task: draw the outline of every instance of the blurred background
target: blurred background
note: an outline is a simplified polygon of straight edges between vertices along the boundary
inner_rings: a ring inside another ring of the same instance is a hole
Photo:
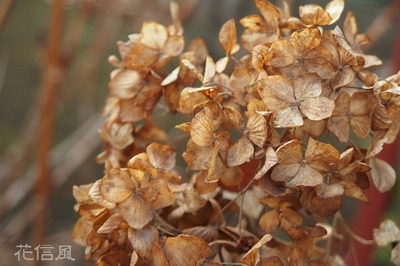
[[[79,216],[73,210],[72,186],[90,183],[103,176],[103,166],[96,163],[95,158],[102,150],[102,143],[97,131],[102,122],[99,114],[108,93],[109,75],[113,68],[106,60],[111,54],[118,55],[115,43],[119,40],[126,41],[129,34],[138,32],[144,21],[153,20],[167,25],[171,23],[169,9],[169,0],[0,0],[0,265],[35,265],[33,261],[17,260],[18,245],[28,244],[33,252],[38,243],[54,247],[53,254],[57,257],[59,246],[71,246],[71,255],[75,260],[48,261],[42,265],[94,265],[94,261],[84,261],[84,248],[72,243],[71,232]],[[359,33],[367,33],[372,40],[368,53],[379,56],[385,65],[372,70],[381,77],[386,77],[400,71],[400,0],[346,0],[345,10],[338,25],[342,25],[346,13],[351,10],[357,18]],[[238,22],[240,18],[252,14],[258,14],[254,2],[249,0],[180,0],[180,15],[184,26],[186,43],[197,37],[204,38],[212,57],[216,59],[225,55],[217,40],[220,27],[230,18],[235,18],[239,36],[243,29]],[[356,228],[355,232],[371,240],[371,229],[360,229],[362,224],[368,224],[368,220],[390,218],[400,222],[400,195],[398,181],[393,191],[379,196],[371,189],[369,193],[375,212],[365,212],[365,205],[351,200],[345,202],[344,217]],[[373,254],[373,262],[368,262],[369,248],[361,248],[357,265],[389,265],[390,251],[389,247],[376,249]],[[399,171],[398,143],[389,147],[383,156]],[[325,6],[329,1],[289,1],[293,15],[297,15],[299,5],[313,3]]]

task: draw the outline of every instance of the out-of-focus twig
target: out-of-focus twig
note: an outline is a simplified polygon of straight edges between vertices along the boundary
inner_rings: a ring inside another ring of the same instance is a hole
[[[55,169],[53,173],[54,178],[53,183],[53,189],[57,189],[65,183],[69,177],[94,150],[100,143],[100,139],[97,135],[97,130],[103,122],[99,115],[94,115],[83,124],[72,134],[53,149],[51,153],[51,168]],[[31,165],[25,174],[18,179],[5,193],[1,195],[0,202],[0,218],[6,212],[13,209],[27,197],[34,183],[34,173],[37,169],[37,165]],[[29,218],[24,216],[24,221],[19,221],[20,217],[19,213],[23,214],[28,208],[24,206],[14,214],[12,220],[2,221],[1,227],[7,235],[3,235],[0,239],[9,240],[9,237],[15,238],[19,236],[27,226],[31,224],[36,215]],[[37,206],[37,202],[34,200],[27,203],[30,206],[33,204]],[[33,211],[33,207],[28,207],[29,212],[38,213]]]
[[[14,0],[3,0],[0,5],[0,32],[1,30],[2,29],[8,15],[14,3]]]
[[[382,36],[389,28],[395,19],[399,17],[400,11],[400,0],[392,0],[386,7],[380,15],[376,17],[372,23],[368,28],[365,33],[371,40],[371,42],[363,46],[363,50],[366,51],[372,48],[379,40]]]
[[[0,60],[0,99],[1,97],[2,90],[4,83],[5,77],[7,69],[8,61],[6,57],[1,57]]]
[[[39,205],[39,210],[37,215],[33,232],[33,244],[38,245],[43,244],[46,233],[47,227],[49,208],[49,201],[51,194],[51,176],[50,153],[53,143],[53,136],[55,117],[55,111],[57,92],[64,74],[64,70],[61,64],[61,53],[60,55],[62,41],[64,21],[64,0],[56,0],[52,3],[50,26],[48,33],[47,50],[47,64],[42,77],[41,99],[40,106],[38,135],[37,156],[38,168],[35,189],[35,199]]]

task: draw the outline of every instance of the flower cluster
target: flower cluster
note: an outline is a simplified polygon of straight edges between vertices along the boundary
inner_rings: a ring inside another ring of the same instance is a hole
[[[364,191],[371,181],[381,193],[391,189],[395,181],[395,172],[388,164],[376,157],[385,144],[393,142],[400,129],[400,74],[381,80],[368,68],[382,64],[377,57],[364,54],[360,47],[368,41],[367,35],[357,33],[357,25],[353,13],[347,13],[342,30],[332,26],[339,18],[344,8],[344,0],[333,0],[325,8],[312,4],[301,6],[299,10],[300,18],[291,17],[285,9],[279,9],[266,0],[254,0],[259,12],[241,19],[240,23],[245,29],[238,44],[235,20],[229,20],[221,28],[218,39],[227,56],[216,60],[211,58],[202,39],[195,39],[185,47],[177,4],[171,4],[172,25],[166,27],[155,22],[145,22],[140,33],[129,35],[129,41],[118,43],[121,60],[114,56],[108,60],[117,68],[111,73],[110,92],[102,114],[108,118],[99,132],[105,143],[105,150],[97,159],[105,164],[105,176],[92,184],[74,187],[75,209],[81,216],[74,229],[73,237],[76,242],[87,247],[86,257],[97,259],[97,265],[218,265],[222,263],[241,263],[245,265],[290,265],[309,263],[341,264],[343,254],[328,245],[318,245],[338,236],[321,223],[339,211],[344,196],[370,202]],[[183,114],[188,121],[175,126],[189,139],[182,157],[187,166],[176,166],[176,152],[166,131],[158,126],[153,114],[156,107],[167,109],[169,114]],[[357,143],[368,139],[369,147],[364,147]]]

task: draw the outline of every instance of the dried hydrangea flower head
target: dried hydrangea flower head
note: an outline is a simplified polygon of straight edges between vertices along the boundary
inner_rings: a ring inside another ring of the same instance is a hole
[[[211,57],[203,40],[196,38],[185,47],[176,3],[171,4],[172,24],[167,27],[152,21],[144,23],[140,33],[130,35],[128,42],[118,42],[120,59],[113,55],[109,61],[117,68],[111,73],[110,92],[102,113],[107,119],[99,132],[105,143],[105,150],[97,159],[105,164],[104,177],[89,185],[74,186],[74,195],[77,201],[76,210],[81,216],[74,229],[73,237],[76,242],[87,247],[86,257],[96,259],[98,265],[220,265],[230,263],[241,263],[245,265],[289,265],[308,263],[336,264],[344,261],[345,255],[328,245],[338,234],[334,228],[319,223],[339,212],[344,195],[369,203],[364,191],[372,182],[381,193],[390,190],[395,183],[395,172],[390,165],[376,157],[386,143],[392,143],[400,130],[400,73],[385,79],[379,78],[368,69],[382,63],[377,57],[364,54],[359,47],[369,39],[358,32],[355,17],[348,13],[342,28],[329,26],[337,22],[344,8],[344,0],[332,0],[325,8],[314,4],[302,5],[299,10],[300,18],[296,18],[265,0],[255,0],[259,13],[242,18],[239,23],[245,28],[239,43],[234,19],[228,20],[220,30],[218,40],[226,55],[216,60]],[[175,125],[183,137],[174,138],[158,125],[152,114],[158,106],[172,114],[183,114],[186,122]],[[378,245],[399,240],[397,226],[386,223],[373,234]],[[176,144],[186,141],[186,150],[180,155],[176,155]],[[359,140],[371,139],[369,147],[358,146]],[[394,250],[393,260],[398,263],[398,244]],[[344,148],[333,147],[333,140],[340,142]],[[245,56],[237,57],[242,48]]]

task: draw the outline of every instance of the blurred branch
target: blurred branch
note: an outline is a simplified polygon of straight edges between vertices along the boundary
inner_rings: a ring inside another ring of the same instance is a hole
[[[52,150],[51,155],[51,168],[55,170],[53,174],[54,178],[53,187],[53,191],[60,187],[66,182],[68,178],[83,162],[94,150],[100,143],[100,139],[97,135],[97,130],[103,122],[102,118],[97,115],[93,115],[72,134]],[[4,213],[15,208],[19,204],[27,197],[34,184],[34,173],[37,169],[37,165],[30,165],[26,173],[19,178],[0,198],[0,217],[4,217]],[[10,237],[17,238],[23,231],[33,220],[36,216],[38,211],[32,211],[32,208],[38,204],[36,200],[30,201],[13,215],[12,219],[3,222],[2,227],[8,235],[2,237],[5,241]],[[31,210],[29,211],[36,214],[31,217],[24,217],[20,222],[20,217],[27,209]]]
[[[4,83],[5,77],[7,69],[8,62],[8,58],[4,56],[3,56],[1,57],[0,58],[0,99],[1,97],[2,90]]]
[[[392,0],[386,7],[380,15],[376,17],[372,23],[368,28],[365,33],[371,40],[371,42],[362,47],[366,51],[372,48],[382,36],[389,28],[395,19],[398,18],[400,10],[400,0]]]
[[[1,31],[8,15],[14,3],[14,0],[3,0],[0,5],[0,31]]]
[[[35,199],[39,205],[39,209],[34,228],[33,241],[35,245],[43,244],[46,233],[49,209],[49,201],[51,193],[51,169],[49,159],[50,150],[53,144],[53,139],[55,116],[55,111],[57,92],[64,74],[64,70],[61,64],[61,46],[64,22],[64,0],[55,0],[52,5],[51,14],[50,26],[48,34],[47,61],[47,65],[44,71],[42,79],[41,100],[39,118],[37,157],[38,167],[36,184],[35,189]]]

